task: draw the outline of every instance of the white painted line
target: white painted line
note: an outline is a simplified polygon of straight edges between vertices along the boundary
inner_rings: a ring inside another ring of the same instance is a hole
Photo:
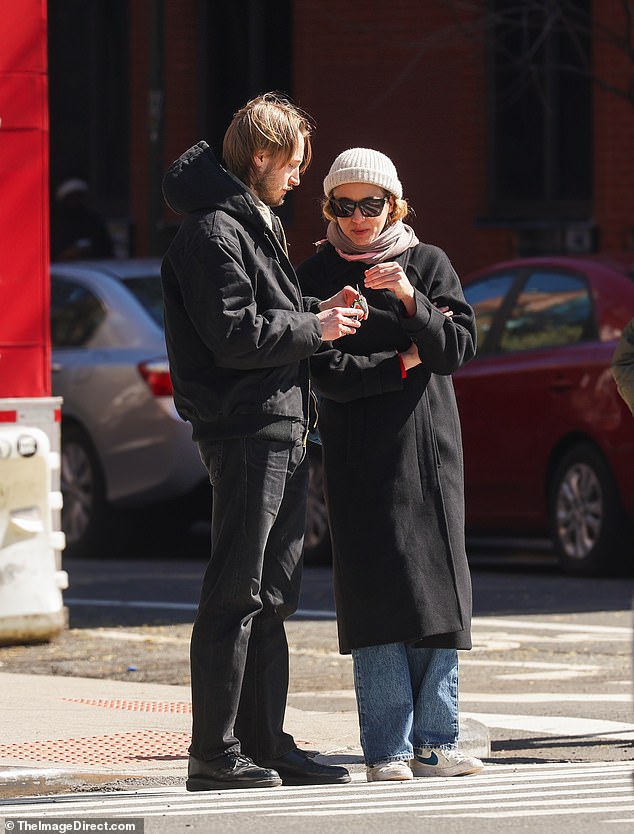
[[[474,617],[471,624],[474,628],[495,626],[511,628],[520,628],[530,630],[536,630],[570,632],[578,632],[632,635],[632,628],[628,627],[592,625],[557,622],[533,621],[516,620],[491,617]]]
[[[585,643],[628,642],[632,639],[632,633],[604,633],[586,632],[539,634],[534,633],[528,634],[513,632],[496,631],[484,632],[476,629],[473,633],[474,650],[503,650],[519,646],[522,643],[572,643],[576,644]]]
[[[486,626],[529,629],[534,630],[570,632],[577,632],[581,634],[595,634],[632,636],[632,629],[624,627],[598,626],[560,623],[515,621],[496,618],[475,617],[472,621],[477,638],[477,628]],[[69,606],[104,607],[111,607],[197,611],[198,603],[182,603],[169,601],[88,599],[84,598],[64,597],[64,603]],[[291,616],[296,618],[336,620],[336,611],[328,609],[299,609]],[[518,635],[510,635],[514,640],[518,640]],[[493,635],[496,640],[501,635]]]
[[[240,797],[224,796],[220,799],[217,794],[206,801],[202,796],[183,802],[180,808],[170,801],[169,816],[190,815],[194,812],[217,815],[260,812],[267,816],[293,815],[302,816],[321,816],[345,814],[397,812],[414,808],[429,811],[466,811],[470,809],[513,808],[521,809],[526,807],[567,806],[604,802],[603,811],[611,810],[614,804],[631,802],[631,786],[598,788],[591,793],[606,795],[587,797],[588,791],[524,792],[508,803],[509,792],[485,792],[473,797],[468,796],[463,800],[457,795],[449,797],[449,786],[445,785],[445,793],[430,801],[429,793],[420,783],[429,780],[417,780],[409,791],[380,790],[375,782],[360,796],[352,795],[347,787],[337,791],[331,787],[330,802],[322,798],[307,796],[294,798],[277,788],[274,796]],[[166,810],[146,802],[107,807],[109,813],[127,811],[133,815],[141,813],[145,816],[164,815]],[[629,807],[617,807],[618,812],[629,811]],[[322,803],[322,807],[315,808],[315,802]],[[353,809],[349,804],[355,799]],[[73,810],[77,812],[77,807],[73,803]]]
[[[193,797],[182,789],[162,789],[161,795],[156,795],[156,789],[145,789],[133,795],[125,795],[117,799],[109,793],[108,813],[116,813],[130,811],[148,813],[167,803],[172,812],[179,804],[190,813],[194,810],[209,810],[210,805],[220,806],[228,812],[241,808],[247,810],[259,809],[266,810],[268,805],[277,808],[285,805],[291,809],[295,806],[358,801],[373,805],[383,799],[391,803],[407,801],[422,795],[426,801],[446,800],[451,791],[455,802],[459,802],[464,795],[464,806],[474,799],[506,797],[510,796],[508,787],[481,783],[476,787],[463,787],[473,785],[474,777],[469,777],[458,782],[454,779],[422,779],[412,783],[391,784],[362,782],[357,786],[330,786],[326,789],[322,786],[292,788],[286,787],[270,792],[256,794],[233,791],[223,792],[221,797],[217,791],[207,797],[200,795]],[[513,798],[526,799],[535,796],[560,796],[560,791],[551,791],[538,785],[516,784],[513,788]],[[91,795],[89,799],[81,799],[75,794],[73,804],[73,813],[83,813],[102,808],[103,797]],[[579,790],[568,790],[568,786],[575,783],[566,782],[566,788],[561,789],[569,795],[588,794],[588,783]],[[30,808],[28,812],[24,806],[18,806],[21,815],[36,816],[42,814],[42,808]],[[623,786],[612,785],[620,793],[630,790],[630,781],[622,780]],[[4,814],[13,807],[7,803],[2,806]]]
[[[83,598],[72,598],[64,597],[64,604],[71,606],[102,607],[125,608],[158,609],[173,610],[196,611],[198,607],[198,604],[188,603],[182,603],[166,601],[124,600],[85,599]]]
[[[613,740],[634,740],[634,724],[621,722],[561,716],[541,716],[514,714],[495,714],[462,712],[460,716],[477,720],[489,727],[530,732],[535,732],[562,737],[584,737],[607,738]]]
[[[337,803],[361,800],[372,807],[382,800],[391,800],[395,811],[403,808],[403,800],[426,803],[422,810],[427,810],[430,798],[443,804],[436,807],[444,810],[449,796],[464,812],[473,806],[473,801],[496,796],[524,800],[535,795],[546,797],[561,795],[560,789],[570,794],[573,787],[577,785],[586,796],[596,789],[596,776],[602,779],[598,793],[607,787],[620,788],[617,792],[630,791],[632,767],[624,764],[579,762],[574,764],[549,763],[544,765],[487,765],[483,773],[461,779],[424,779],[406,783],[368,783],[355,779],[363,774],[354,773],[355,784],[348,786],[317,786],[283,787],[271,792],[228,791],[207,796],[186,794],[183,788],[149,788],[115,798],[110,793],[108,811],[132,814],[139,812],[158,814],[173,813],[179,805],[183,814],[196,812],[209,813],[221,806],[230,814],[238,806],[246,810],[266,810],[266,806],[288,807],[291,812],[314,807],[315,803]],[[27,809],[22,805],[3,804],[4,813],[18,813],[22,816],[49,816],[59,814],[59,806],[49,798],[42,798]],[[73,812],[103,813],[103,794],[83,798],[73,796]],[[630,809],[621,807],[617,811],[623,812]]]
[[[632,703],[632,696],[626,693],[606,693],[602,694],[590,693],[551,693],[547,692],[535,693],[473,693],[460,691],[460,702],[483,703],[507,703],[511,704],[524,703],[547,703],[576,702],[583,703],[587,702],[600,703]],[[355,698],[355,689],[340,689],[342,690],[302,691],[290,691],[288,696],[298,698],[303,697],[334,699]],[[335,653],[328,653],[335,657],[343,657]],[[175,643],[179,638],[173,638]]]
[[[162,635],[146,634],[142,634],[135,632],[121,632],[110,629],[89,629],[90,635],[92,637],[122,641],[155,643],[181,645],[189,645],[190,637],[171,637]]]
[[[495,677],[500,680],[527,681],[557,681],[572,680],[576,678],[585,678],[599,675],[599,670],[586,671],[573,667],[566,669],[561,669],[557,671],[545,672],[506,674],[495,675]]]
[[[574,814],[574,810],[567,808],[556,809],[550,808],[551,809],[528,810],[524,811],[506,810],[495,812],[484,812],[474,813],[464,812],[452,814],[452,818],[476,818],[485,819],[516,818],[538,816],[553,816],[570,815]],[[584,807],[582,813],[584,814],[608,813],[612,810],[620,812],[634,812],[634,805],[613,809],[607,808],[604,806],[590,807]],[[627,823],[634,822],[634,817],[629,819],[615,820],[606,819],[601,821],[601,823],[609,823],[620,822]],[[420,816],[427,816],[424,813]]]
[[[566,670],[570,668],[570,664],[549,662],[529,661],[521,661],[473,659],[462,653],[460,655],[460,665],[473,665],[514,668],[553,670],[561,669]],[[602,667],[594,665],[580,665],[573,667],[577,670],[591,672],[600,671]]]
[[[95,607],[130,608],[176,610],[197,612],[198,603],[182,603],[167,601],[129,600],[111,600],[64,597],[64,604],[70,606]],[[336,620],[336,612],[329,610],[298,609],[290,618]]]
[[[395,813],[406,810],[451,812],[458,811],[457,816],[470,816],[469,810],[486,809],[486,815],[496,813],[491,810],[491,800],[508,800],[508,795],[495,795],[479,797],[480,801],[466,806],[459,802],[448,800],[437,805],[431,804],[425,799],[409,799],[405,807],[400,803],[377,801],[357,804],[351,809],[348,804],[312,810],[282,810],[274,812],[261,812],[268,816],[313,816],[356,815],[362,810],[364,814]],[[556,806],[560,808],[557,813],[574,814],[576,806],[593,805],[604,812],[614,810],[621,812],[634,810],[631,796],[618,797],[606,795],[603,807],[599,805],[601,799],[593,797],[583,797],[548,799],[529,799],[525,801],[503,801],[496,803],[500,809],[505,809],[497,815],[504,816],[518,813],[528,805],[523,815],[529,815],[534,809],[537,814],[545,815]],[[221,809],[214,813],[239,813],[239,808],[233,809]],[[624,807],[612,808],[615,803],[631,803]],[[631,793],[631,788],[623,788],[623,792]]]
[[[546,692],[536,693],[467,693],[460,691],[460,702],[464,701],[484,703],[554,703],[567,702],[632,703],[632,695],[625,693],[606,693],[602,694],[592,693],[550,693]]]
[[[342,689],[340,690],[323,690],[317,691],[313,690],[309,691],[289,691],[289,697],[309,697],[313,698],[317,697],[322,698],[350,698],[354,699],[356,697],[354,689]],[[346,656],[336,655],[339,657],[348,657]]]

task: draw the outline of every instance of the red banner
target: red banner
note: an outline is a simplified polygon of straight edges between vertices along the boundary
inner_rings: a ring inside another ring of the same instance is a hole
[[[21,0],[3,5],[0,33],[0,282],[0,397],[37,397],[50,395],[49,274],[49,205],[47,72],[46,59],[47,0]]]

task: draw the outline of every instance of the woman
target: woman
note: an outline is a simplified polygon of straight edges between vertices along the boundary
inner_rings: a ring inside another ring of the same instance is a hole
[[[483,763],[456,750],[459,729],[457,649],[470,649],[471,585],[464,543],[463,476],[460,426],[450,374],[475,355],[475,313],[465,301],[458,278],[442,250],[419,242],[413,230],[402,222],[408,211],[396,170],[390,158],[373,149],[353,148],[338,155],[324,181],[327,241],[297,270],[304,293],[324,298],[346,287],[358,289],[359,303],[370,307],[362,326],[311,358],[313,381],[321,400],[319,427],[323,444],[326,494],[332,534],[335,592],[341,653],[352,652],[361,735],[368,781],[407,780],[417,776],[462,775],[480,770]]]

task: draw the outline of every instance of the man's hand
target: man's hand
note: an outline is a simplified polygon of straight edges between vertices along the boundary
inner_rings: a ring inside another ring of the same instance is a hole
[[[359,291],[350,285],[346,285],[336,294],[330,298],[320,302],[319,307],[320,311],[324,311],[338,307],[352,308],[353,303],[359,298]]]
[[[361,325],[360,319],[364,315],[363,310],[358,308],[344,307],[335,307],[330,309],[322,310],[317,316],[321,323],[322,331],[322,339],[325,341],[333,341],[343,336],[353,334]]]

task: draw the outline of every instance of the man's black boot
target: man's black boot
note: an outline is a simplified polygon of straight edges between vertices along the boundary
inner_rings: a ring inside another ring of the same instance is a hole
[[[210,761],[199,760],[190,755],[188,766],[188,776],[186,784],[187,791],[201,791],[246,788],[254,788],[275,787],[282,784],[282,780],[275,770],[258,766],[247,756],[234,752],[229,752]]]
[[[260,762],[263,767],[274,769],[281,777],[284,785],[342,784],[350,782],[349,772],[343,767],[339,766],[325,765],[315,762],[313,757],[300,749],[296,748],[275,759]]]

